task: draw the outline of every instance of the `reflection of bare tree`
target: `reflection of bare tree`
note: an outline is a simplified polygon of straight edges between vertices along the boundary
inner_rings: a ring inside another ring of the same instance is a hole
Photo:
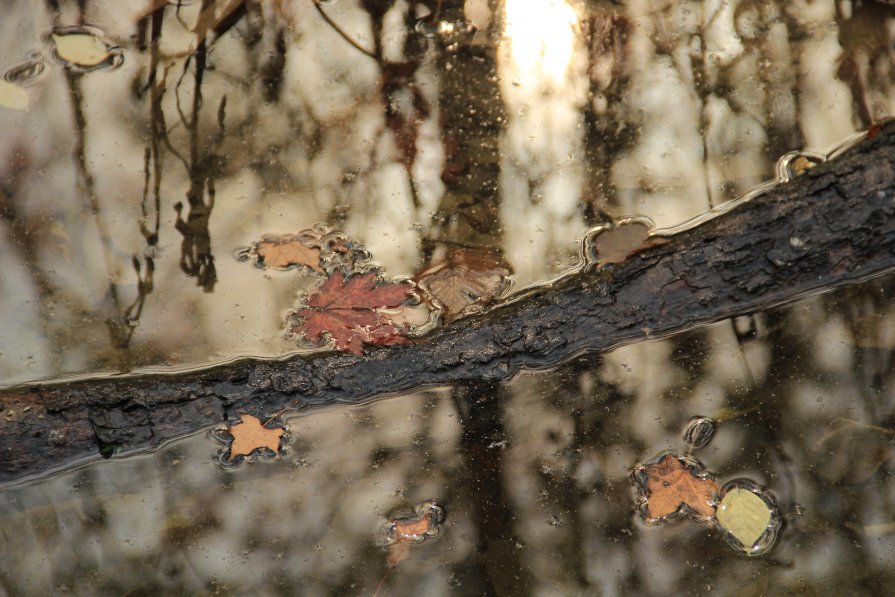
[[[588,101],[583,110],[585,127],[584,137],[586,157],[588,163],[586,185],[582,192],[582,209],[585,221],[590,227],[610,218],[604,211],[617,206],[617,194],[612,178],[611,168],[614,158],[634,142],[635,132],[631,114],[624,99],[629,83],[626,73],[626,61],[630,50],[627,45],[632,25],[619,9],[594,9],[585,22],[583,34],[586,38],[589,82]]]
[[[94,317],[102,318],[105,323],[116,368],[120,370],[129,370],[131,358],[128,349],[146,297],[152,290],[152,280],[153,264],[147,261],[144,273],[138,257],[133,255],[132,263],[137,279],[137,295],[130,304],[126,306],[115,281],[120,267],[116,254],[120,251],[113,239],[103,214],[100,199],[97,193],[94,173],[89,168],[88,147],[88,124],[83,106],[82,73],[67,70],[65,79],[68,87],[72,110],[75,141],[74,154],[82,195],[85,201],[85,210],[92,215],[98,235],[105,267],[108,286],[104,302]],[[54,16],[54,25],[59,26],[59,4],[54,0],[48,0],[48,5]],[[82,25],[87,2],[78,3],[79,20]],[[42,288],[50,289],[45,283]]]
[[[517,516],[509,502],[505,486],[508,481],[503,462],[508,438],[503,424],[504,410],[506,403],[506,388],[496,382],[480,382],[460,386],[454,390],[454,399],[462,426],[460,448],[465,460],[461,469],[461,485],[464,490],[455,507],[471,507],[478,534],[474,553],[467,560],[455,566],[455,572],[466,594],[485,595],[525,595],[531,588],[530,572],[521,565],[518,556],[519,544],[513,529]]]
[[[189,211],[186,219],[182,217],[183,206],[180,202],[175,205],[177,216],[175,227],[182,235],[180,267],[188,275],[197,279],[197,283],[208,293],[213,290],[217,277],[208,229],[210,216],[214,207],[215,193],[214,180],[215,156],[200,153],[200,111],[203,104],[202,85],[207,63],[207,39],[211,24],[200,17],[197,27],[198,44],[193,55],[187,58],[184,63],[182,76],[177,86],[178,102],[178,113],[189,134],[189,153],[188,168],[190,179],[190,187],[186,194]],[[187,73],[192,62],[194,72],[192,94],[192,111],[188,118],[180,108],[180,85]],[[226,101],[225,95],[221,100],[218,116],[219,136],[223,138]],[[203,14],[214,10],[215,0],[203,0],[201,7]]]
[[[445,159],[441,177],[447,187],[434,214],[430,236],[423,239],[423,258],[428,261],[439,243],[458,246],[487,248],[500,251],[502,246],[502,231],[499,225],[500,194],[499,190],[500,160],[499,141],[505,120],[504,108],[498,85],[496,47],[464,31],[457,36],[439,36],[436,60],[441,73],[440,114]],[[441,12],[435,15],[435,23],[440,19],[452,24],[464,23],[463,1],[438,2]],[[496,35],[500,25],[500,11],[496,3],[490,2],[491,18],[488,30],[477,33],[485,39]]]
[[[890,3],[870,1],[836,2],[835,20],[838,26],[838,39],[842,47],[842,51],[836,76],[849,86],[859,128],[867,128],[872,122],[890,114],[885,103],[887,98],[891,98],[892,82],[891,76],[884,76],[895,68],[895,54],[884,23],[892,23],[895,18],[895,8]]]

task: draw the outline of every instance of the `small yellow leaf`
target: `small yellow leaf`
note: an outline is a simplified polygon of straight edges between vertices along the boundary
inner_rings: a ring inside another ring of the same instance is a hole
[[[742,544],[747,547],[754,545],[766,531],[771,520],[772,514],[769,507],[763,499],[751,491],[739,488],[733,488],[725,493],[716,511],[716,518],[720,526],[731,534]]]
[[[15,110],[25,110],[29,103],[29,97],[26,91],[20,86],[1,79],[0,80],[0,107],[3,107]]]
[[[98,65],[108,59],[110,53],[109,48],[102,40],[93,35],[85,33],[52,34],[57,56],[63,60],[79,66],[90,67]]]

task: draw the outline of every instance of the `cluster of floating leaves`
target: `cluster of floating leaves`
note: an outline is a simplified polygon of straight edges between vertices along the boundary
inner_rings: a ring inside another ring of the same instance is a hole
[[[119,67],[123,62],[123,52],[121,48],[106,41],[98,28],[87,26],[76,27],[56,27],[43,36],[46,52],[57,63],[71,71],[81,73],[99,70],[112,70]],[[0,107],[16,110],[26,110],[31,101],[26,87],[39,81],[48,69],[44,51],[36,50],[28,53],[25,60],[7,67],[0,83]]]
[[[728,545],[736,551],[749,556],[757,556],[768,552],[776,542],[782,519],[774,498],[768,490],[748,479],[733,479],[720,486],[702,463],[688,455],[668,451],[652,462],[638,466],[632,475],[637,493],[638,511],[646,524],[660,525],[676,519],[685,518],[719,529]],[[683,435],[691,450],[705,447],[710,442],[717,426],[715,421],[707,417],[694,417]]]
[[[292,234],[266,235],[249,246],[235,250],[235,258],[266,270],[297,270],[323,277],[321,283],[309,292],[300,295],[297,307],[287,315],[287,333],[309,348],[328,343],[336,349],[362,356],[365,346],[388,346],[406,344],[410,337],[424,334],[440,320],[448,322],[481,310],[506,291],[510,283],[510,268],[498,253],[485,249],[453,247],[433,258],[428,265],[411,279],[387,279],[372,260],[372,256],[364,247],[347,236],[322,224]]]

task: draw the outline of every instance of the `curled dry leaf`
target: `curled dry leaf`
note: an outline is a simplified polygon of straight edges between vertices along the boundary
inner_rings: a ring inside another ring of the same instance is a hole
[[[363,352],[363,345],[384,346],[408,343],[405,326],[399,326],[380,310],[397,308],[414,297],[412,284],[406,283],[380,283],[375,272],[347,275],[337,269],[307,300],[307,305],[289,314],[291,332],[303,336],[312,342],[319,342],[326,336],[330,337],[337,348],[361,356]]]
[[[699,518],[710,519],[714,517],[719,487],[713,480],[702,474],[700,468],[673,454],[667,454],[656,463],[642,466],[635,472],[635,478],[638,482],[642,498],[646,501],[646,512],[649,522],[658,522],[681,511],[689,512]]]
[[[699,449],[703,448],[709,444],[713,437],[717,427],[717,422],[709,417],[698,416],[691,418],[684,433],[684,439],[687,445],[692,449]]]
[[[489,304],[505,285],[511,272],[508,265],[496,252],[478,249],[451,249],[443,260],[434,263],[414,277],[419,285],[442,306],[445,321],[450,322],[477,308]]]
[[[246,456],[260,449],[268,449],[275,453],[279,453],[281,440],[285,430],[280,428],[265,428],[259,419],[251,415],[244,413],[240,415],[241,422],[230,426],[226,431],[233,439],[229,449],[228,462],[239,456]]]

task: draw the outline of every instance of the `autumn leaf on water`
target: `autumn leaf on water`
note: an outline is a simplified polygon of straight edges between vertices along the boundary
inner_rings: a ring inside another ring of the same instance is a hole
[[[388,549],[385,572],[373,593],[373,597],[379,596],[389,576],[390,571],[398,564],[409,557],[412,545],[421,543],[438,534],[440,530],[440,526],[444,519],[444,509],[433,501],[427,501],[417,506],[412,514],[393,518],[389,520],[385,533],[385,544]]]
[[[390,520],[386,530],[386,543],[388,547],[387,567],[393,567],[408,557],[412,545],[421,543],[439,533],[444,514],[443,508],[434,502],[426,502],[415,509],[415,516]]]
[[[667,453],[659,462],[639,467],[634,475],[641,497],[645,501],[647,522],[660,522],[667,517],[682,512],[687,512],[699,519],[709,519],[714,518],[719,487],[712,479],[702,474],[699,466],[689,463],[681,457]]]
[[[382,309],[396,309],[414,297],[412,285],[404,282],[394,283],[379,283],[376,272],[348,275],[337,269],[316,291],[307,298],[307,305],[289,314],[290,332],[303,336],[313,342],[319,342],[326,336],[330,337],[337,348],[361,356],[363,352],[363,345],[383,346],[404,344],[408,343],[405,326],[398,326]]]
[[[504,286],[510,274],[509,267],[498,254],[492,251],[469,249],[451,249],[445,259],[434,263],[414,277],[420,286],[443,307],[443,317],[446,322],[452,321],[474,310],[491,302]]]
[[[282,237],[264,239],[253,246],[260,265],[277,269],[286,269],[297,266],[305,266],[319,273],[324,273],[321,264],[321,251],[319,247],[309,246],[301,235],[288,235]]]
[[[321,223],[297,233],[287,234],[269,234],[254,242],[250,246],[237,249],[234,257],[240,261],[250,261],[262,269],[289,270],[299,268],[306,268],[320,274],[324,274],[338,269],[353,270],[371,258],[369,252],[361,245],[349,238],[344,234]]]
[[[752,552],[754,546],[769,530],[774,528],[774,509],[762,497],[758,492],[739,487],[734,487],[726,491],[718,506],[717,515],[718,526],[727,531],[743,547]]]
[[[588,261],[595,264],[600,268],[613,264],[622,263],[635,254],[647,249],[668,242],[662,237],[651,235],[655,227],[652,221],[645,217],[630,217],[606,224],[601,225],[589,231],[584,241],[585,253]]]
[[[240,415],[241,422],[228,427],[226,431],[233,439],[229,449],[228,461],[232,461],[239,456],[247,456],[258,450],[267,449],[277,454],[279,453],[281,440],[286,430],[279,428],[270,428],[264,427],[259,419],[251,415],[244,413]]]
[[[107,68],[116,68],[122,63],[123,57],[121,48],[111,45],[102,39],[100,30],[92,27],[85,26],[81,27],[56,27],[48,37],[54,57],[66,67],[77,72],[83,72]]]
[[[270,268],[280,270],[285,270],[300,267],[305,267],[319,273],[324,273],[321,263],[321,250],[320,235],[315,234],[313,230],[309,229],[296,234],[274,235],[267,235],[255,242],[250,246],[238,250],[235,257],[242,262],[252,260],[257,267],[265,269]]]

